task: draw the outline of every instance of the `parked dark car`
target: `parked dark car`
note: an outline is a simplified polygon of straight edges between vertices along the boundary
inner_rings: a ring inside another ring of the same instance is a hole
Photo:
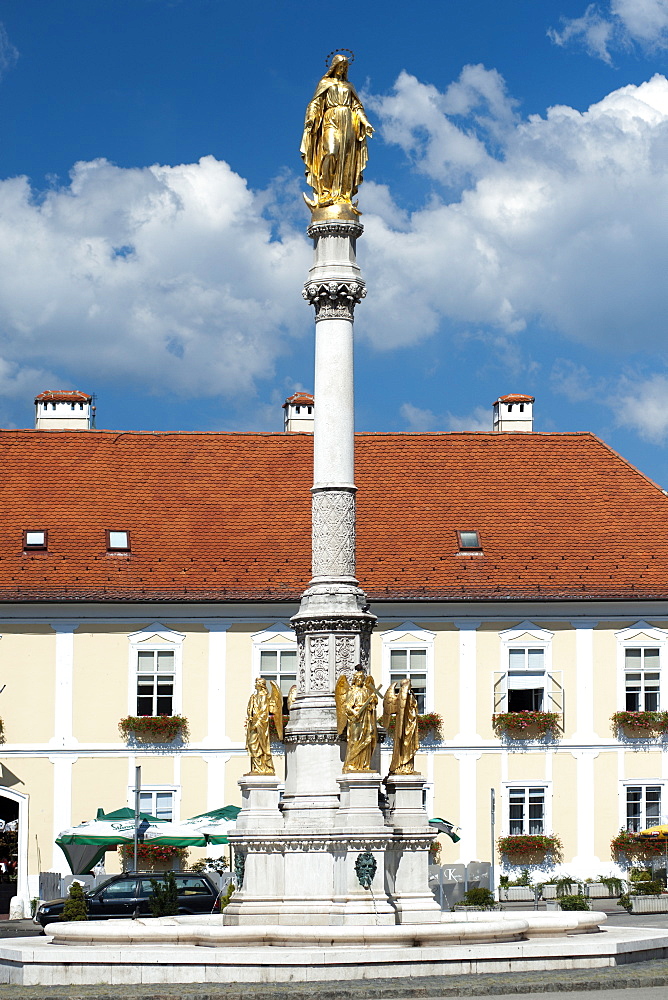
[[[153,873],[142,873],[132,874],[125,873],[110,878],[86,895],[89,919],[128,918],[136,915],[151,915],[149,900],[152,894],[151,880],[160,881],[164,876]],[[213,911],[217,903],[218,891],[214,884],[207,876],[193,873],[176,873],[175,878],[178,889],[179,914],[207,913]],[[42,902],[35,913],[34,921],[44,926],[53,921],[59,920],[67,898]]]

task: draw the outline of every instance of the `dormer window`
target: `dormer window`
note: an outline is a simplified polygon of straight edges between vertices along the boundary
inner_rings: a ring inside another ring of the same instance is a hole
[[[459,530],[456,532],[460,551],[482,551],[482,546],[479,532],[475,530]]]
[[[129,531],[123,530],[107,530],[107,547],[108,551],[130,551],[130,540]]]
[[[25,530],[23,534],[23,546],[24,550],[47,550],[47,532],[44,530]]]

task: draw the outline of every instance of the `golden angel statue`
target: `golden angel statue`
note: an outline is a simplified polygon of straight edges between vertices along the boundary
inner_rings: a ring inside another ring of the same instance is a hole
[[[258,678],[255,683],[255,690],[248,701],[246,724],[246,747],[251,759],[251,769],[249,774],[274,775],[275,771],[270,746],[269,720],[272,715],[279,739],[283,738],[283,700],[280,690],[272,680],[268,682],[263,678]]]
[[[325,75],[317,85],[314,96],[307,107],[301,149],[307,181],[314,191],[313,201],[304,195],[305,201],[312,210],[336,205],[345,206],[339,214],[351,216],[360,214],[352,200],[363,179],[362,174],[368,159],[367,140],[374,130],[366,118],[363,106],[353,86],[347,79],[349,59],[340,52],[333,57]]]
[[[338,679],[335,690],[338,730],[341,735],[347,725],[347,747],[343,773],[352,772],[367,772],[371,770],[371,761],[377,740],[376,708],[380,691],[375,689],[373,679],[358,665],[355,670],[351,685],[344,673]]]
[[[411,688],[411,681],[407,678],[399,682],[392,683],[388,688],[383,701],[383,714],[379,721],[382,726],[387,727],[393,715],[395,716],[394,745],[389,774],[415,774],[414,759],[419,747],[418,717],[417,702]]]

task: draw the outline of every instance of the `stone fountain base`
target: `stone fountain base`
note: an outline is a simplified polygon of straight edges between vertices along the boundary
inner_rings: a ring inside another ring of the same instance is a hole
[[[106,984],[327,982],[480,973],[597,968],[668,957],[668,932],[639,928],[601,929],[606,915],[598,913],[537,913],[533,912],[447,914],[440,924],[419,925],[322,927],[263,926],[223,927],[220,916],[108,921],[51,925],[53,937],[18,939],[0,946],[0,982],[24,986]]]

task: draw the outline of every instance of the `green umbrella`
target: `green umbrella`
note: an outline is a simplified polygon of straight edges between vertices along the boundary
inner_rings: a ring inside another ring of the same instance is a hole
[[[125,808],[106,814],[102,809],[98,809],[96,819],[62,831],[56,839],[56,843],[64,853],[73,874],[87,874],[103,857],[105,852],[125,843],[133,843],[134,837],[135,814],[132,809]],[[139,831],[142,838],[150,829],[163,825],[164,821],[147,814],[140,814]]]

